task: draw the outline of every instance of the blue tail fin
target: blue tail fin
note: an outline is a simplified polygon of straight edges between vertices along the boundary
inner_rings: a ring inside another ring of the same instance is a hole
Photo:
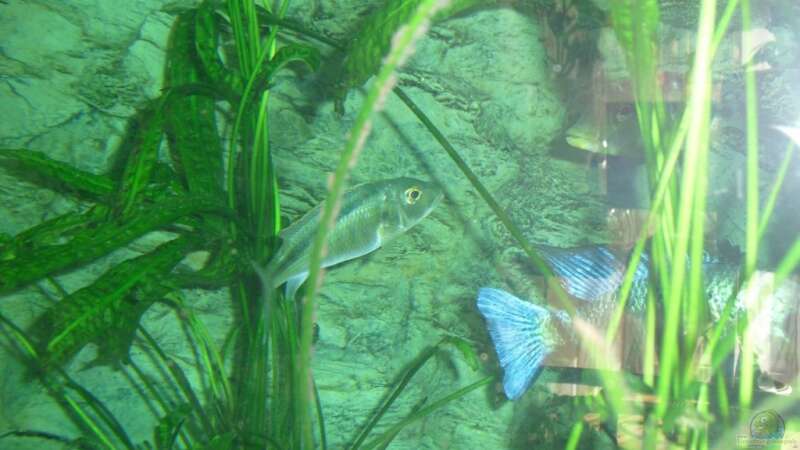
[[[621,285],[627,266],[627,258],[619,256],[607,246],[597,246],[573,248],[562,248],[543,246],[537,246],[537,250],[551,267],[555,275],[559,277],[562,287],[572,296],[589,301],[595,300],[604,295],[615,292]],[[635,281],[646,280],[648,275],[647,260],[647,255],[643,254],[634,276]]]
[[[543,360],[552,350],[552,343],[546,334],[545,326],[550,317],[550,312],[543,308],[521,300],[504,291],[490,288],[481,288],[478,293],[477,304],[479,310],[487,321],[488,329],[495,346],[499,361],[504,371],[503,385],[506,396],[512,400],[519,398],[530,386],[541,371]]]

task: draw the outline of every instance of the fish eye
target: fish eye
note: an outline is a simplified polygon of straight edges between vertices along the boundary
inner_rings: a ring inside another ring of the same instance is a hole
[[[413,205],[421,196],[422,192],[419,188],[415,187],[411,187],[405,191],[405,195],[406,201],[409,205]]]

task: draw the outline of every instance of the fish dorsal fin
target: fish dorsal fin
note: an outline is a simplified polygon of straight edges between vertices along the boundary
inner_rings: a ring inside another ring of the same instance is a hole
[[[567,293],[574,297],[588,301],[593,301],[613,292],[620,288],[627,266],[628,259],[627,255],[622,255],[605,245],[571,248],[561,248],[546,246],[536,246],[539,253],[549,265]],[[635,273],[634,280],[638,281],[646,279],[648,275],[647,262],[647,255],[643,254]]]

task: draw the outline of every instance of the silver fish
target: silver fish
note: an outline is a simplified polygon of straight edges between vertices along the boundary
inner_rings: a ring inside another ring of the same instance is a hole
[[[327,253],[322,262],[322,267],[329,267],[368,254],[415,225],[428,215],[443,197],[442,189],[431,183],[411,178],[402,177],[357,185],[344,194],[340,211],[333,229],[329,234],[327,244]],[[282,243],[266,267],[259,272],[265,284],[274,289],[286,282],[286,298],[292,298],[300,285],[306,280],[309,270],[309,255],[319,224],[322,204],[315,207],[279,234]]]

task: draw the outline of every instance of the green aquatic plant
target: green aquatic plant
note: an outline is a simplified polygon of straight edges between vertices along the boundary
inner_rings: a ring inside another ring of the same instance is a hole
[[[396,81],[395,70],[405,62],[432,19],[443,12],[455,13],[478,2],[429,0],[402,3],[390,2],[372,16],[379,22],[392,25],[362,33],[363,42],[389,52],[384,62],[378,54],[369,69],[378,72],[335,173],[312,255],[309,287],[300,305],[260,289],[251,264],[264,264],[281,228],[279,191],[269,143],[270,126],[267,114],[271,83],[276,73],[293,61],[316,71],[320,54],[314,46],[278,39],[288,1],[280,1],[276,10],[245,0],[229,0],[223,5],[207,0],[197,8],[178,13],[168,44],[164,92],[138,115],[120,152],[119,164],[107,175],[84,172],[39,153],[20,149],[0,149],[0,157],[7,166],[18,167],[24,175],[92,202],[93,206],[82,212],[71,212],[31,228],[2,243],[0,265],[0,295],[46,279],[62,294],[29,330],[22,330],[6,317],[0,317],[5,332],[16,345],[21,360],[34,372],[85,436],[70,439],[34,430],[19,430],[3,435],[51,439],[82,448],[137,448],[123,426],[102,402],[70,377],[65,368],[74,355],[91,341],[99,346],[98,362],[118,367],[159,420],[147,448],[327,448],[322,405],[310,371],[315,292],[320,284],[319,269],[324,242],[351,169],[370,129],[373,116]],[[172,306],[184,328],[200,369],[201,387],[194,387],[181,367],[139,323],[143,314],[157,301]],[[186,287],[229,288],[239,324],[221,349],[217,346],[180,291]],[[67,293],[53,277],[65,271],[79,269],[153,231],[167,231],[177,236],[149,252],[113,266],[87,287]],[[399,396],[417,371],[445,344],[454,345],[470,362],[476,359],[467,343],[451,337],[425,351],[400,379],[391,394],[362,429],[351,448],[361,448],[388,407]],[[404,419],[365,447],[385,447],[404,426],[492,381],[489,376],[429,404],[421,403]],[[228,137],[218,134],[216,103],[225,101],[235,113]],[[238,64],[225,63],[219,55],[223,27],[231,29]],[[137,339],[160,375],[149,374],[127,355]],[[210,255],[204,266],[194,272],[177,266],[189,254],[203,250]],[[159,160],[159,148],[166,134],[170,164]],[[246,381],[232,384],[228,377]],[[268,25],[264,36],[261,19]],[[233,360],[232,373],[225,366]]]
[[[353,37],[342,59],[341,65],[335,88],[335,94],[340,98],[352,89],[360,87],[382,67],[382,60],[393,44],[392,40],[398,29],[409,21],[418,8],[423,4],[425,0],[388,0],[359,25],[358,31]],[[438,9],[430,21],[437,21],[446,19],[471,8],[479,7],[483,8],[496,4],[498,0],[449,0],[443,7]]]
[[[708,156],[710,147],[711,63],[737,8],[741,11],[743,30],[749,30],[749,1],[729,1],[717,20],[716,1],[700,1],[700,12],[686,108],[674,124],[667,120],[656,82],[657,55],[658,1],[620,1],[611,2],[612,24],[624,49],[635,94],[637,115],[643,139],[652,195],[650,215],[635,246],[619,296],[620,300],[608,330],[606,341],[611,343],[618,330],[640,258],[646,244],[648,230],[656,230],[650,240],[651,282],[663,298],[664,323],[660,329],[656,327],[654,302],[648,302],[644,356],[644,380],[652,390],[654,406],[642,409],[643,435],[633,437],[641,442],[642,448],[658,448],[666,440],[681,448],[710,448],[722,434],[750,417],[753,397],[754,365],[752,342],[748,328],[759,308],[749,307],[747,316],[736,321],[732,314],[735,298],[730,298],[718,322],[710,325],[703,290],[703,257],[706,246],[706,197],[709,186]],[[741,279],[744,295],[754,295],[746,291],[755,271],[756,256],[786,171],[780,168],[763,212],[759,212],[758,181],[758,142],[754,72],[746,65],[747,130],[747,241]],[[618,377],[605,376],[605,397],[615,416],[630,413]],[[743,345],[736,380],[729,380],[722,375],[720,365],[734,351],[737,335],[742,337]],[[781,281],[798,266],[796,250],[800,245],[800,239],[792,245],[779,266]],[[576,448],[585,428],[582,422],[576,422],[570,437],[570,448]],[[700,364],[705,364],[713,375],[707,382],[700,372]],[[721,436],[722,446],[732,443],[730,436]],[[714,415],[724,420],[712,424]],[[788,164],[789,148],[783,165]]]

